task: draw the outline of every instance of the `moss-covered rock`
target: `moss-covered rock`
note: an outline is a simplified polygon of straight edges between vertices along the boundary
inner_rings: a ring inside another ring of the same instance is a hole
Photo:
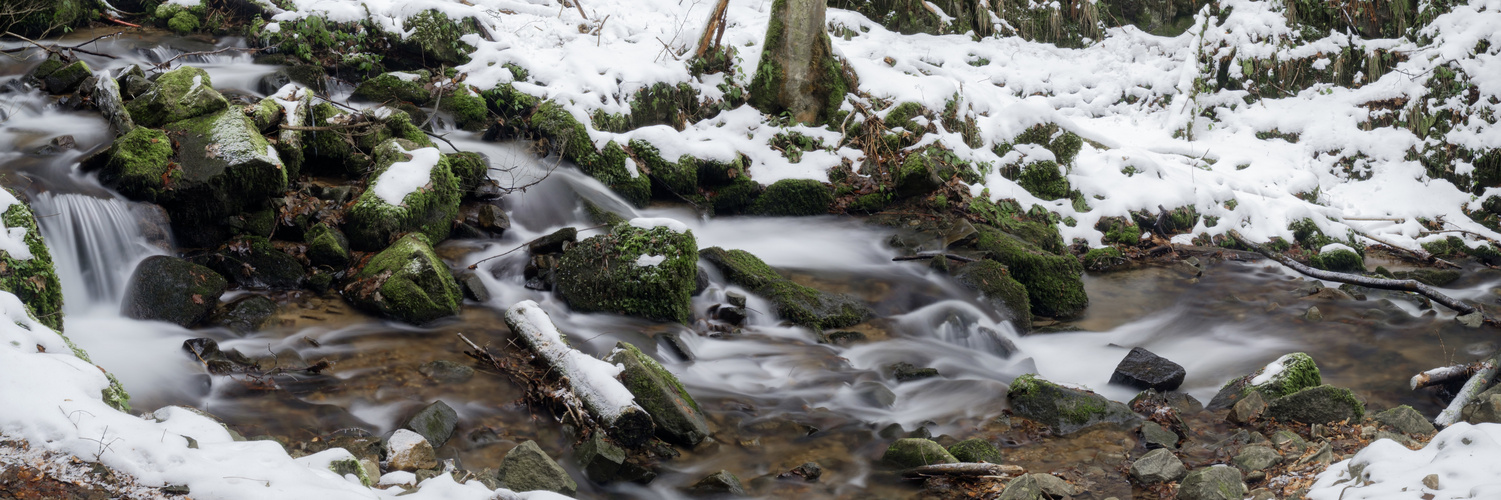
[[[359,99],[380,103],[407,102],[420,106],[428,105],[433,99],[433,94],[423,86],[431,78],[427,71],[409,72],[395,72],[382,74],[376,77],[364,80],[356,87],[353,96]]]
[[[1038,161],[1029,163],[1023,166],[1016,180],[1019,185],[1038,198],[1046,200],[1053,200],[1068,197],[1071,187],[1068,181],[1063,175],[1057,163],[1052,161]]]
[[[1003,463],[1003,457],[1001,451],[991,442],[978,438],[971,438],[949,446],[946,450],[960,462],[983,462],[997,464]]]
[[[664,198],[673,198],[698,193],[699,182],[698,161],[691,156],[684,155],[674,161],[662,158],[658,149],[650,143],[633,138],[628,144],[631,152],[640,165],[644,165],[651,176],[659,181],[654,187],[663,192]]]
[[[926,465],[956,463],[960,461],[937,443],[929,439],[917,438],[905,438],[897,440],[891,444],[883,455],[882,462],[889,466],[900,468],[911,468]]]
[[[629,223],[616,224],[609,234],[592,237],[568,248],[560,261],[557,273],[557,293],[573,310],[613,312],[664,321],[688,323],[692,316],[691,296],[695,287],[697,271],[697,245],[691,231],[677,232],[662,226],[648,228],[636,227]]]
[[[323,223],[319,223],[311,228],[304,236],[308,246],[306,254],[313,265],[324,265],[339,269],[346,265],[350,262],[349,243],[344,234],[336,228]]]
[[[115,140],[109,149],[102,153],[98,160],[99,180],[103,184],[134,200],[150,202],[157,202],[168,197],[167,188],[174,180],[181,180],[183,170],[173,167],[171,160],[173,151],[170,139],[160,130],[138,127]]]
[[[68,94],[77,91],[88,77],[92,76],[92,71],[88,64],[80,59],[51,72],[41,79],[44,86],[51,94]]]
[[[461,290],[448,267],[434,252],[424,235],[413,233],[400,238],[388,248],[375,256],[356,273],[352,282],[341,291],[345,299],[358,307],[384,316],[414,324],[421,324],[458,314],[463,299]]]
[[[457,215],[461,194],[459,182],[450,169],[448,159],[442,156],[436,148],[425,148],[404,139],[390,139],[375,149],[376,164],[369,186],[346,212],[347,222],[344,230],[355,249],[372,251],[384,248],[392,239],[406,232],[420,231],[431,241],[440,241],[446,238]],[[412,176],[421,176],[426,169],[426,183],[404,192],[403,188]],[[397,205],[386,199],[400,196],[401,200]]]
[[[177,143],[174,163],[181,172],[170,172],[164,190],[169,195],[156,199],[171,215],[174,229],[185,246],[209,246],[223,240],[228,234],[228,228],[221,223],[224,218],[248,211],[264,208],[272,197],[280,195],[287,187],[287,172],[275,150],[239,109],[226,109],[215,114],[171,123],[165,129],[166,134]]]
[[[1271,400],[1263,416],[1277,420],[1313,424],[1323,424],[1342,421],[1359,422],[1365,413],[1364,404],[1348,389],[1324,385],[1319,385],[1312,387],[1307,387],[1285,396]]]
[[[585,125],[559,104],[549,101],[540,105],[530,119],[530,124],[535,131],[548,139],[551,145],[559,151],[563,158],[573,162],[585,173],[599,180],[633,203],[642,206],[649,200],[651,192],[651,182],[649,178],[628,167],[629,156],[622,146],[612,141],[597,151]]]
[[[652,416],[659,437],[681,446],[694,447],[711,434],[703,411],[677,378],[650,357],[631,344],[621,341],[605,361],[624,367],[619,377],[635,398],[635,402]]]
[[[184,66],[161,75],[150,89],[126,106],[136,124],[147,127],[160,127],[167,124],[218,112],[228,107],[228,102],[220,93],[213,89],[211,78],[205,70],[189,66]]]
[[[193,326],[207,317],[217,305],[228,284],[224,277],[209,268],[178,258],[166,256],[152,256],[142,261],[132,274],[127,286],[122,304],[122,314],[135,319],[167,321],[186,327]]]
[[[1110,423],[1131,427],[1138,425],[1142,419],[1123,404],[1109,400],[1095,393],[1064,387],[1042,379],[1034,374],[1027,374],[1013,380],[1007,394],[1013,414],[1050,426],[1059,434],[1069,434],[1097,424]]]
[[[1309,264],[1316,268],[1329,271],[1351,273],[1358,273],[1366,271],[1363,259],[1360,255],[1353,251],[1345,249],[1331,249],[1331,250],[1319,253],[1309,258]]]
[[[770,300],[774,307],[772,312],[788,322],[817,330],[848,327],[868,319],[873,312],[855,297],[829,294],[793,282],[777,273],[757,257],[742,250],[725,250],[716,246],[700,250],[699,256],[717,267],[730,282],[744,287]]]
[[[753,180],[747,175],[742,174],[728,181],[727,185],[704,190],[706,191],[716,213],[721,214],[731,214],[743,212],[760,196],[764,189],[759,183]]]
[[[193,262],[206,266],[233,281],[236,286],[249,289],[291,289],[300,287],[307,273],[296,258],[274,247],[268,239],[258,236],[240,236],[222,245],[216,252],[193,257]]]
[[[907,155],[898,169],[895,176],[896,195],[904,197],[923,195],[941,186],[954,175],[955,167],[951,153],[935,145]]]
[[[25,232],[19,237],[25,248],[24,253],[18,248],[13,251],[0,250],[0,289],[12,293],[28,306],[36,319],[53,330],[61,331],[63,323],[63,300],[62,289],[49,251],[29,207],[18,199],[7,187],[0,195],[0,205],[5,207],[0,217],[8,237],[14,240],[17,232]]]
[[[491,122],[485,99],[480,96],[467,85],[460,84],[460,89],[450,94],[441,95],[440,108],[452,115],[456,126],[464,130],[479,132],[485,130]]]
[[[1122,253],[1118,250],[1112,247],[1106,247],[1091,249],[1079,258],[1085,269],[1096,272],[1108,271],[1125,265],[1127,262]]]
[[[476,32],[475,21],[469,18],[459,19],[451,19],[440,11],[429,9],[421,12],[406,19],[404,23],[405,33],[394,41],[396,46],[403,51],[416,57],[425,62],[454,65],[468,62],[468,55],[474,48],[459,40],[463,35]]]
[[[1210,402],[1206,407],[1212,410],[1228,408],[1252,391],[1260,392],[1267,401],[1291,394],[1300,390],[1322,384],[1321,374],[1314,360],[1305,353],[1297,352],[1282,356],[1257,371],[1228,382]]]
[[[976,246],[986,253],[986,258],[997,261],[1007,267],[1012,277],[1026,287],[1032,312],[1036,315],[1059,318],[1075,317],[1082,313],[1089,303],[1081,278],[1083,270],[1078,260],[1072,257],[1052,255],[1017,237],[987,226],[978,226]]]
[[[451,154],[446,154],[450,170],[458,182],[459,188],[463,193],[471,193],[485,181],[489,180],[490,163],[488,158],[481,154],[473,152],[458,152]]]
[[[999,311],[1019,329],[1026,330],[1031,326],[1032,316],[1027,288],[1011,276],[1006,266],[992,260],[982,260],[962,266],[954,276],[962,283],[971,288],[980,291],[988,302]]]
[[[755,215],[774,216],[803,216],[824,214],[828,212],[834,200],[831,188],[820,181],[806,179],[782,179],[768,186],[750,206],[747,212]]]

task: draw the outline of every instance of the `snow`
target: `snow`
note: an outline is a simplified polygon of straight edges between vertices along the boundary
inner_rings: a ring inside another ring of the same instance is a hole
[[[568,380],[573,393],[608,422],[612,422],[631,407],[641,411],[634,401],[634,397],[617,378],[623,370],[622,366],[609,363],[569,347],[547,314],[535,301],[526,300],[513,305],[506,313],[508,322],[516,325],[518,334],[551,365],[562,370]]]
[[[665,261],[666,257],[662,255],[647,255],[643,254],[636,259],[635,265],[639,267],[655,267]]]
[[[431,147],[407,151],[398,144],[396,147],[400,152],[412,156],[410,160],[393,164],[383,172],[374,182],[371,189],[376,196],[389,205],[401,206],[405,197],[430,183],[431,172],[441,158],[439,149]]]
[[[1270,382],[1284,371],[1286,365],[1292,363],[1292,354],[1282,356],[1268,364],[1262,369],[1262,373],[1253,378],[1249,383],[1253,386],[1259,386]]]
[[[27,228],[8,228],[3,221],[0,221],[0,252],[5,252],[10,258],[18,260],[30,260],[33,256],[24,239],[27,232]],[[7,211],[14,205],[21,202],[8,190],[0,189],[0,213]]]
[[[272,22],[274,23],[269,23],[262,28],[268,33],[280,33],[280,23],[276,23]]]
[[[1320,248],[1319,253],[1325,253],[1337,251],[1347,251],[1353,253],[1357,253],[1354,249],[1347,245],[1339,243],[1331,243]]]
[[[1391,500],[1423,498],[1455,499],[1460,498],[1501,498],[1501,424],[1491,423],[1478,424],[1458,423],[1441,431],[1423,449],[1411,450],[1392,440],[1384,439],[1375,441],[1349,459],[1331,465],[1321,473],[1306,496],[1311,500]],[[1439,488],[1430,489],[1422,482],[1428,475],[1437,475]]]
[[[668,218],[634,218],[627,222],[632,227],[649,230],[658,227],[663,227],[675,233],[680,234],[685,233],[688,229],[687,225],[680,221]]]
[[[294,459],[277,443],[269,441],[235,441],[222,425],[193,411],[175,407],[162,408],[141,418],[111,408],[101,398],[101,391],[110,385],[102,370],[74,356],[61,336],[29,316],[24,305],[15,295],[0,290],[0,410],[0,439],[24,439],[35,449],[73,455],[87,462],[97,461],[131,476],[142,486],[187,485],[194,499],[318,498],[327,500],[392,498],[405,492],[400,488],[370,489],[328,470],[328,463],[353,456],[340,448]],[[530,492],[518,494],[503,490],[491,491],[475,480],[460,485],[446,474],[422,482],[417,492],[403,496],[414,500],[515,498],[536,499],[564,498],[554,494]],[[87,463],[74,465],[87,471]]]

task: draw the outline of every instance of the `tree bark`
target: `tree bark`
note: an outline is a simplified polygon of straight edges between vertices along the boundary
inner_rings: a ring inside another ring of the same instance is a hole
[[[762,112],[775,115],[786,113],[795,121],[810,124],[821,124],[832,118],[850,87],[841,63],[833,56],[825,21],[826,0],[775,0],[758,67],[750,86],[750,104]]]

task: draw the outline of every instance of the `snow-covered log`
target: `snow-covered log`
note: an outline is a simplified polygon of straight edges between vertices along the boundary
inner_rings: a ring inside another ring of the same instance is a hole
[[[654,433],[655,427],[651,416],[635,402],[633,395],[617,378],[622,371],[621,367],[598,359],[570,347],[549,317],[535,301],[527,300],[515,304],[505,313],[505,321],[512,331],[550,366],[566,378],[569,389],[583,404],[593,417],[606,427],[606,431],[622,445],[633,446],[646,442]]]
[[[1450,426],[1459,420],[1463,408],[1477,396],[1488,388],[1496,376],[1501,359],[1501,350],[1483,362],[1457,394],[1453,401],[1434,420],[1434,424],[1441,428]]]
[[[1480,363],[1465,364],[1449,366],[1430,369],[1415,375],[1410,381],[1411,389],[1415,390],[1421,388],[1441,384],[1457,379],[1467,379],[1473,375],[1480,366]]]

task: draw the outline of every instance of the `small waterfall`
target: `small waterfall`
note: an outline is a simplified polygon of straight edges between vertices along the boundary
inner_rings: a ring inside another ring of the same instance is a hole
[[[56,194],[45,192],[34,197],[33,206],[43,235],[51,251],[67,300],[65,307],[70,314],[93,306],[118,304],[130,274],[139,260],[163,252],[147,243],[138,222],[140,218],[131,212],[128,202],[118,198],[101,198],[78,194]]]

